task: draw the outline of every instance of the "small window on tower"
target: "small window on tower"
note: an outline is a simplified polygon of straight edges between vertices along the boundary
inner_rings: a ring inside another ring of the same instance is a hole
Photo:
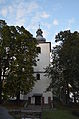
[[[38,62],[40,59],[37,59]]]
[[[41,53],[41,48],[39,47],[37,47],[37,53]]]
[[[40,80],[40,74],[37,74],[37,80]]]

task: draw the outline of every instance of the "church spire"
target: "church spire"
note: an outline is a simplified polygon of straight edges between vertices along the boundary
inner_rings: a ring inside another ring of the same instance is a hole
[[[43,32],[40,27],[40,23],[39,22],[39,27],[37,31],[36,32],[37,36],[36,34],[36,37],[39,36],[43,37],[42,33],[43,35]]]
[[[43,37],[42,33],[43,33],[41,29],[39,28],[36,33],[37,34],[36,37],[39,36]]]

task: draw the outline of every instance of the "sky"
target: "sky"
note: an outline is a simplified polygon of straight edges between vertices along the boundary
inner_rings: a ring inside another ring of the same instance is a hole
[[[55,44],[55,35],[61,31],[70,30],[72,31],[70,32],[79,31],[79,0],[0,0],[0,19],[5,21],[8,25],[23,26],[35,37],[36,37],[36,32],[39,27],[39,23],[41,28],[43,32],[43,36],[49,43],[50,41],[53,47]]]

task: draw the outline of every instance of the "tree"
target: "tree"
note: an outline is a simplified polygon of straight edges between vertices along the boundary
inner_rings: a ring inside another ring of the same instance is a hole
[[[28,93],[32,88],[34,84],[35,80],[35,78],[33,74],[34,72],[34,67],[36,64],[36,59],[35,61],[37,54],[36,46],[37,44],[35,37],[34,39],[31,33],[26,30],[22,25],[22,27],[16,26],[17,27],[13,26],[4,26],[2,29],[1,35],[2,39],[2,45],[1,49],[2,47],[2,51],[4,47],[6,50],[4,56],[6,60],[7,58],[6,62],[8,64],[6,68],[6,75],[3,87],[4,89],[4,93],[12,97],[17,97],[17,100],[21,99],[20,98],[20,93]],[[1,68],[2,72],[3,74],[3,68]],[[1,55],[3,58],[3,53]],[[6,56],[7,54],[7,57]],[[5,63],[4,64],[5,66]]]
[[[61,91],[61,87],[62,88],[63,94],[64,95],[66,104],[68,104],[70,99],[70,90],[71,90],[69,86],[73,87],[72,88],[72,90],[75,97],[75,92],[79,92],[79,33],[75,31],[76,32],[72,33],[68,30],[69,31],[66,31],[58,33],[58,35],[56,35],[56,42],[59,42],[60,41],[59,45],[54,48],[53,51],[56,51],[56,54],[55,54],[54,55],[52,51],[53,57],[53,61],[55,60],[56,61],[52,63],[55,63],[52,65],[54,65],[58,64],[58,68],[56,68],[56,72],[57,70],[60,75],[59,74],[59,79],[61,79],[57,81],[62,83],[58,83],[62,85],[61,86],[59,85]],[[57,55],[57,61],[54,57],[55,55]],[[54,69],[53,66],[51,71],[55,70]],[[49,75],[51,75],[55,72],[51,72],[51,74]],[[55,83],[57,80],[57,78],[54,79],[56,79]],[[54,80],[53,77],[52,80]],[[59,68],[59,72],[58,70]]]
[[[2,92],[3,88],[2,90],[3,86],[2,88],[3,82],[3,80],[5,76],[6,70],[8,65],[7,58],[6,48],[5,45],[3,45],[2,41],[3,43],[2,38],[2,30],[3,26],[6,26],[7,25],[5,21],[4,20],[0,20],[0,102],[1,104],[2,96]]]
[[[59,47],[58,48],[57,46],[53,48],[51,58],[52,62],[51,63],[46,69],[46,74],[51,80],[51,82],[48,88],[46,89],[48,90],[52,89],[53,93],[52,91],[53,95],[57,95],[55,94],[57,93],[59,88],[61,75],[61,71],[59,67],[59,64],[57,51]]]
[[[75,94],[75,92],[79,90],[79,33],[75,31],[76,32],[72,33],[69,31],[65,31],[63,32],[59,32],[61,33],[56,36],[57,40],[61,40],[62,41],[61,50],[59,52],[59,58],[60,56],[59,60],[61,67],[62,65],[63,71],[63,77],[65,82],[66,92],[66,103],[70,102],[69,101],[69,93],[70,95],[69,87],[69,83],[72,87],[72,89],[74,96]]]

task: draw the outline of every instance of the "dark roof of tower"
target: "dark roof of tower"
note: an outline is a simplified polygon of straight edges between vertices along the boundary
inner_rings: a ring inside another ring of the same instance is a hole
[[[37,35],[36,36],[37,41],[40,42],[46,42],[46,40],[43,36],[43,34],[42,36],[43,32],[40,28],[39,26],[39,28],[36,32]]]

